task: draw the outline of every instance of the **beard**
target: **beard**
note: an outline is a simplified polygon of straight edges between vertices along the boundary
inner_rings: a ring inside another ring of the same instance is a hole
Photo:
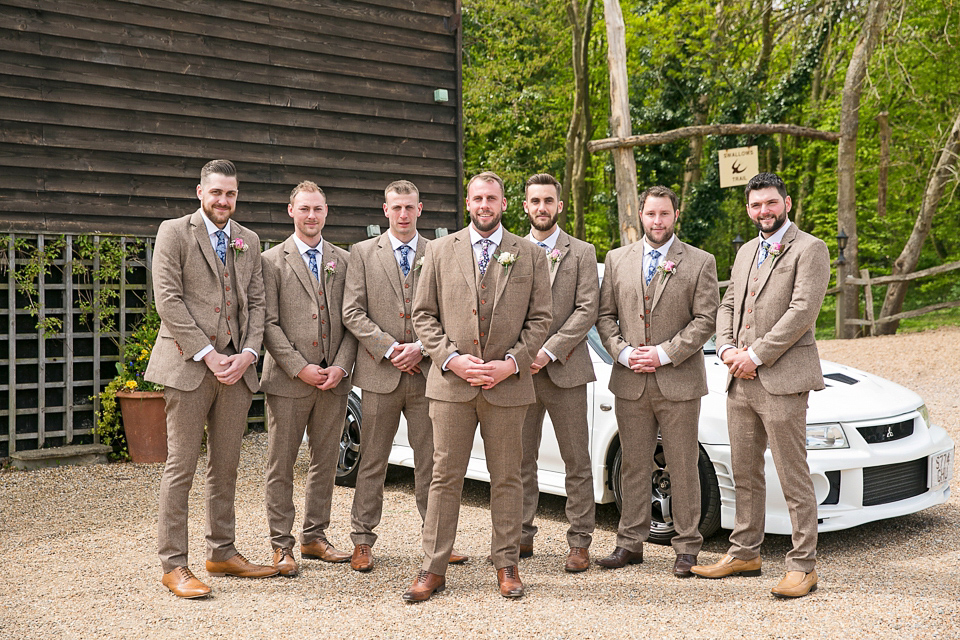
[[[654,231],[644,228],[644,235],[651,247],[657,247],[661,246],[671,239],[674,233],[674,229],[672,228]],[[652,234],[657,233],[662,235],[662,239],[657,238]]]
[[[787,219],[787,215],[786,211],[783,211],[771,221],[768,219],[762,220],[758,219],[753,222],[760,233],[772,234],[781,228],[785,223]],[[768,225],[768,229],[764,227],[764,224]]]
[[[219,226],[224,224],[229,221],[235,209],[231,207],[229,210],[217,209],[204,203],[201,203],[202,209],[210,221]]]
[[[484,232],[492,231],[500,224],[502,217],[502,211],[496,212],[495,212],[488,209],[470,213],[471,221],[476,229],[477,231]],[[479,213],[492,213],[493,217],[488,222],[481,222],[479,219]]]
[[[559,211],[551,216],[549,220],[545,222],[541,222],[532,214],[527,213],[531,226],[538,231],[547,231],[556,226],[559,215]]]

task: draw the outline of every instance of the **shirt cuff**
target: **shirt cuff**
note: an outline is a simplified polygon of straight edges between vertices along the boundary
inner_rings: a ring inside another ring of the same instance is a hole
[[[385,354],[384,357],[388,359],[390,359],[391,356],[394,350],[399,344],[399,342],[395,341],[388,349]]]
[[[249,352],[254,355],[255,358],[254,363],[256,363],[259,359],[259,354],[251,348],[247,347],[242,350]]]
[[[193,356],[193,361],[201,361],[205,355],[214,350],[214,345],[209,345],[203,349]]]
[[[717,349],[717,356],[722,362],[722,356],[725,351],[732,348],[736,348],[731,344],[724,344]]]
[[[515,374],[519,374],[519,366],[515,358],[512,354],[507,354],[504,359],[508,359],[512,360],[515,366]]]
[[[617,359],[619,363],[630,369],[629,356],[635,348],[632,346],[627,346],[622,349]]]
[[[448,371],[448,363],[454,358],[460,355],[459,353],[455,351],[446,359],[441,367],[442,371]]]
[[[753,362],[758,366],[761,366],[763,363],[753,350],[751,346],[748,350],[748,354]]]
[[[349,374],[346,370],[346,369],[338,365],[332,365],[344,372],[344,378],[346,378]]]
[[[543,351],[548,355],[551,360],[552,361],[556,361],[557,357],[545,347],[542,347]]]
[[[672,361],[666,353],[664,349],[659,345],[656,346],[658,355],[661,365],[664,365],[672,363]]]

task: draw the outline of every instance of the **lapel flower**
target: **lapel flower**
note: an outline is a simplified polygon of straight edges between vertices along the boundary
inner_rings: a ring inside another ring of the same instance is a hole
[[[780,243],[772,243],[768,251],[768,255],[772,258],[771,267],[774,265],[777,257],[782,254],[783,250],[783,245]]]
[[[504,268],[506,272],[512,264],[516,261],[518,255],[508,252],[502,252],[496,256],[496,259]]]
[[[551,263],[551,272],[553,271],[560,260],[562,255],[560,251],[556,248],[547,254],[547,256]]]
[[[328,278],[335,273],[336,268],[337,264],[335,260],[332,260],[326,263],[325,263],[324,267],[325,277]]]
[[[241,237],[236,237],[230,244],[233,249],[235,253],[235,258],[239,257],[241,254],[246,252],[248,248]]]
[[[424,262],[425,256],[422,256],[418,259],[417,259],[414,265],[414,271],[417,271],[422,268]]]
[[[657,268],[657,272],[661,274],[663,280],[665,281],[667,277],[675,272],[676,268],[676,264],[672,261],[667,261],[660,264]]]

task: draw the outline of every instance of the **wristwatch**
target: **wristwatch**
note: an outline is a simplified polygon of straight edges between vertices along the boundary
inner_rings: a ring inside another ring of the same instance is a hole
[[[422,357],[428,357],[428,354],[422,344],[420,346],[420,353]]]

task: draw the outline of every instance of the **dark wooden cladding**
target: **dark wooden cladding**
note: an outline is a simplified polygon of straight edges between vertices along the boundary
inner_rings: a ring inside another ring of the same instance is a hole
[[[459,0],[248,0],[0,0],[0,231],[96,232],[152,235],[162,220],[194,211],[199,168],[210,158],[225,157],[237,163],[241,187],[236,218],[270,240],[284,238],[292,229],[286,208],[290,188],[301,179],[313,179],[326,190],[331,212],[323,235],[334,242],[349,243],[366,238],[366,225],[384,225],[382,188],[393,179],[410,179],[420,187],[424,210],[420,225],[429,237],[435,228],[457,229],[462,223]],[[449,101],[434,102],[434,89],[446,89]]]

